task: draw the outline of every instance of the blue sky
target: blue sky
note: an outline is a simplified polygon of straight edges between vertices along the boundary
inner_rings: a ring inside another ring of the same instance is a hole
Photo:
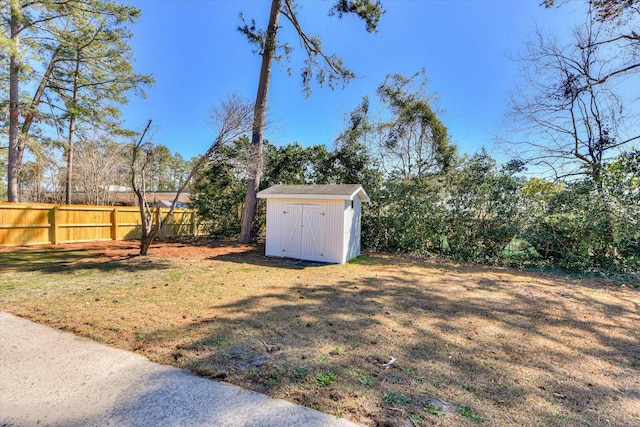
[[[527,39],[537,28],[562,36],[570,34],[580,14],[581,2],[570,3],[558,9],[546,9],[539,6],[540,0],[466,1],[383,0],[386,12],[375,35],[366,33],[363,23],[351,17],[339,18],[327,16],[332,0],[299,0],[299,19],[307,32],[321,35],[326,52],[339,54],[358,77],[343,88],[314,87],[308,100],[302,93],[299,72],[303,57],[287,21],[282,19],[281,41],[288,41],[295,49],[291,58],[292,76],[287,75],[287,65],[275,64],[269,95],[269,119],[274,123],[265,136],[278,146],[297,141],[303,145],[324,144],[330,147],[343,128],[345,115],[356,107],[364,94],[374,98],[376,88],[389,73],[412,74],[424,68],[429,78],[429,92],[440,94],[437,106],[453,140],[463,153],[474,153],[484,146],[491,147],[508,107],[507,97],[518,77],[517,64],[508,58],[523,50]],[[156,80],[145,99],[133,97],[124,109],[124,117],[128,128],[141,130],[150,118],[158,129],[154,137],[154,143],[165,145],[187,158],[203,153],[216,135],[207,122],[208,111],[230,93],[238,93],[253,101],[259,75],[260,57],[255,55],[243,35],[236,31],[241,11],[262,26],[266,25],[270,4],[268,0],[141,0],[129,2],[142,10],[142,17],[133,29],[135,35],[132,44],[136,56],[135,71],[153,74]]]

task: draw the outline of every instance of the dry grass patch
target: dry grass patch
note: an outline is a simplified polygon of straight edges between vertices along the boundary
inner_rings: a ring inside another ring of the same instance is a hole
[[[145,355],[151,360],[192,370],[200,375],[224,380],[369,425],[545,425],[640,425],[640,293],[634,289],[502,269],[378,256],[347,265],[301,266],[291,261],[265,258],[257,248],[212,242],[201,246],[175,243],[154,245],[148,258],[133,257],[135,243],[110,243],[64,246],[65,250],[0,250],[0,302],[2,310]],[[382,367],[392,358],[397,359],[391,367]]]

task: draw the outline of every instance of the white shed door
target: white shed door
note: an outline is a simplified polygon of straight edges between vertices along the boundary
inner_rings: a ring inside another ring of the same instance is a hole
[[[300,258],[302,253],[301,247],[302,243],[301,235],[303,212],[302,205],[285,205],[285,222],[286,227],[283,231],[285,237],[283,241],[284,245],[282,250],[283,256],[293,258]]]
[[[320,205],[285,205],[285,210],[287,217],[284,242],[283,255],[287,257],[323,261],[328,254],[326,254],[326,210],[324,206]]]
[[[303,205],[302,243],[302,254],[304,259],[319,260],[323,260],[326,255],[325,253],[326,247],[325,243],[326,235],[326,215],[324,206],[318,205]]]

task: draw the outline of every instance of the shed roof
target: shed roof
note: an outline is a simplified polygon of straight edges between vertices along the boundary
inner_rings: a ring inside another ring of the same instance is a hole
[[[361,185],[357,184],[344,184],[342,185],[275,185],[258,193],[256,197],[265,199],[274,198],[322,199],[353,200],[356,196],[363,202],[371,201]]]

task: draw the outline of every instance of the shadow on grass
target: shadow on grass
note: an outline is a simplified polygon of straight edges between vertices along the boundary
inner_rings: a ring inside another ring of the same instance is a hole
[[[35,271],[49,274],[85,270],[96,270],[107,272],[114,270],[132,272],[146,270],[170,268],[168,264],[154,260],[136,256],[127,256],[120,259],[104,259],[106,254],[80,250],[58,249],[26,249],[28,250],[0,251],[0,271],[30,272]]]
[[[264,256],[264,247],[257,246],[248,249],[242,252],[226,253],[209,257],[206,259],[213,261],[231,262],[237,264],[247,264],[264,267],[278,268],[298,270],[310,267],[324,267],[332,264],[327,263],[310,261],[289,258],[271,257]]]
[[[370,425],[408,425],[420,418],[425,424],[468,425],[482,418],[486,425],[633,425],[639,414],[632,405],[640,401],[640,347],[638,294],[613,287],[602,289],[586,282],[470,265],[384,256],[358,259],[355,265],[308,268],[291,260],[265,257],[260,247],[245,251],[206,258],[210,260],[257,266],[243,281],[224,281],[222,274],[241,274],[245,268],[214,262],[198,264],[207,272],[179,282],[181,293],[173,295],[161,314],[165,327],[156,321],[148,328],[136,322],[132,348],[156,361],[188,369],[205,377],[220,379]],[[98,268],[106,272],[122,268],[131,271],[164,268],[157,261],[145,264],[144,258],[99,262],[83,257],[84,251],[47,252],[39,256],[19,254],[13,262],[0,253],[2,267],[12,262],[19,272],[48,269]],[[448,415],[439,418],[424,409],[429,403]],[[388,370],[382,366],[393,357],[397,362]],[[154,311],[155,296],[143,310]],[[128,317],[125,310],[114,319]],[[196,306],[197,316],[187,309]],[[237,287],[226,292],[231,283]]]
[[[303,269],[307,267],[323,267],[336,264],[322,262],[280,257],[264,256],[264,245],[256,245],[242,252],[226,253],[209,257],[208,260],[217,261],[230,262],[240,264],[249,264],[257,266],[290,269]],[[361,255],[347,262],[346,264],[357,265],[384,266],[397,266],[401,267],[412,266],[420,266],[431,267],[445,264],[449,266],[457,264],[444,260],[427,260],[409,257],[396,256],[385,254],[376,254],[374,255]]]
[[[614,405],[617,400],[640,401],[640,389],[622,385],[617,379],[603,380],[600,372],[587,372],[584,365],[594,366],[594,360],[607,361],[604,375],[620,378],[640,371],[640,337],[628,327],[616,330],[609,322],[613,319],[638,319],[638,313],[615,302],[596,304],[576,291],[565,296],[551,292],[546,294],[493,279],[480,279],[474,284],[460,285],[467,280],[464,272],[451,271],[435,282],[422,282],[420,274],[400,267],[391,275],[350,280],[325,279],[332,284],[296,282],[280,291],[247,296],[232,302],[211,305],[212,317],[196,320],[183,327],[150,332],[138,346],[169,349],[160,361],[190,369],[203,376],[220,379],[373,425],[403,425],[413,417],[429,418],[423,407],[426,402],[448,402],[450,410],[448,425],[462,425],[482,418],[491,425],[561,425],[564,419],[571,424],[595,425],[608,418],[608,424],[632,425],[629,416]],[[273,267],[295,268],[275,259],[244,253],[213,258]],[[574,307],[578,304],[608,316],[599,321],[588,320]],[[587,338],[572,346],[567,335],[574,332]],[[390,370],[381,366],[392,357],[398,361]],[[505,294],[499,299],[493,298],[497,291]],[[394,401],[393,396],[407,398]]]

